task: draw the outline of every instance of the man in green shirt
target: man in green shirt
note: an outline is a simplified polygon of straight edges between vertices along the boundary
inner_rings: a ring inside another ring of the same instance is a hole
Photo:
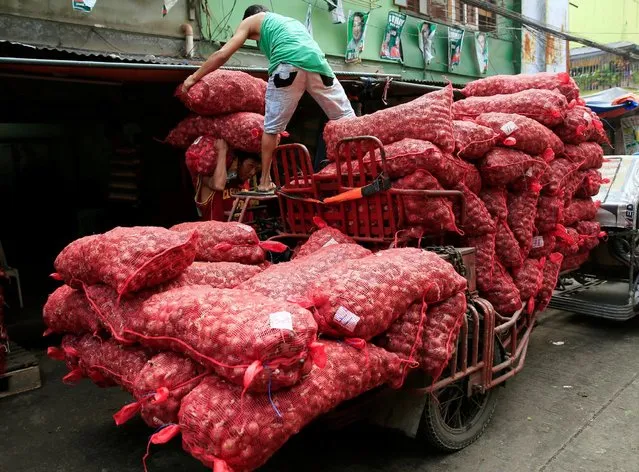
[[[273,152],[278,142],[278,135],[285,130],[304,92],[308,91],[331,120],[356,116],[341,85],[337,80],[322,51],[301,22],[269,11],[263,5],[253,5],[246,9],[243,20],[232,38],[219,50],[212,54],[202,66],[184,82],[183,88],[185,92],[205,75],[219,68],[249,39],[256,40],[259,47],[269,60],[269,78],[266,93],[266,106],[264,132],[262,140],[262,173],[258,189],[262,191],[271,191],[274,186],[271,180],[270,173]]]

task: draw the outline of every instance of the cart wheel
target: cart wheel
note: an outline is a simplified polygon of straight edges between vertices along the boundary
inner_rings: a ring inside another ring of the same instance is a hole
[[[420,435],[433,447],[443,452],[455,452],[463,449],[474,442],[481,436],[493,417],[498,399],[499,388],[491,388],[484,394],[477,392],[468,397],[468,378],[464,378],[430,395],[424,408],[422,420],[420,426]],[[499,349],[496,344],[495,349],[495,363],[498,363],[501,357]]]
[[[467,380],[463,379],[442,389],[430,396],[424,408],[421,428],[423,436],[430,445],[443,452],[456,452],[466,447],[478,439],[483,433],[492,418],[496,407],[498,393],[497,389],[490,389],[484,394],[476,393],[469,397],[466,394]]]

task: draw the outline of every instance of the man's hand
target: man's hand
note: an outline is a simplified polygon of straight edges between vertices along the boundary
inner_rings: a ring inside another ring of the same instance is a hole
[[[217,152],[218,153],[218,157],[223,155],[224,159],[225,158],[227,153],[228,153],[228,145],[226,141],[222,139],[216,139],[214,145]]]
[[[182,93],[186,94],[192,86],[196,84],[198,80],[192,75],[186,79],[182,85]]]

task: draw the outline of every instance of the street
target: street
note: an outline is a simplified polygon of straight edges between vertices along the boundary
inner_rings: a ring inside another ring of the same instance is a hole
[[[639,454],[639,318],[623,324],[599,321],[561,312],[546,311],[534,332],[524,370],[502,389],[494,419],[478,442],[453,455],[441,455],[428,450],[419,443],[392,432],[363,425],[353,426],[338,432],[304,432],[291,440],[263,469],[267,471],[320,471],[361,472],[518,471],[573,472],[638,471]],[[41,365],[44,386],[39,390],[0,400],[0,470],[16,472],[89,471],[112,472],[140,471],[149,431],[138,417],[118,429],[110,416],[131,398],[117,389],[101,390],[86,380],[74,387],[63,385],[60,379],[65,372],[64,364],[43,357]],[[180,470],[204,471],[204,467],[181,451],[178,439],[169,445],[152,447],[147,467],[154,472]]]

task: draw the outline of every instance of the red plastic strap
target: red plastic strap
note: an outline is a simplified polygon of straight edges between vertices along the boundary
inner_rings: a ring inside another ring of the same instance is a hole
[[[569,84],[571,79],[569,73],[565,72],[560,72],[559,74],[558,72],[558,77],[561,83],[565,85]]]
[[[53,360],[64,361],[66,358],[64,350],[61,349],[57,347],[56,347],[51,346],[47,348],[47,356]]]
[[[141,408],[141,404],[138,400],[138,402],[131,403],[126,405],[113,415],[113,418],[117,426],[119,426],[125,423],[139,412]]]
[[[170,424],[163,427],[151,436],[147,445],[146,453],[143,457],[143,463],[144,471],[148,472],[146,464],[146,460],[150,454],[150,448],[151,444],[164,444],[168,442],[180,433],[180,429],[179,425],[174,424]]]
[[[529,315],[532,315],[534,311],[535,306],[535,302],[534,297],[531,296],[527,303],[527,311]]]
[[[76,368],[75,368],[66,375],[62,379],[65,384],[68,384],[76,382],[82,379],[83,377],[82,370],[78,367]]]
[[[509,147],[515,146],[517,143],[517,142],[516,138],[512,137],[508,137],[503,140],[503,145]]]
[[[223,251],[225,252],[231,250],[233,247],[233,245],[227,242],[223,242],[225,243],[220,243],[216,244],[213,248],[214,250]]]
[[[535,193],[539,193],[541,191],[542,187],[542,185],[537,181],[535,181],[531,183],[530,187],[531,191]]]
[[[605,239],[607,237],[608,233],[605,231],[600,231],[597,236],[598,236],[599,239]]]
[[[259,243],[260,247],[265,250],[277,253],[281,253],[285,252],[288,248],[289,247],[280,242],[274,241],[263,241]]]
[[[595,202],[594,200],[594,204],[596,208],[600,208],[602,204],[602,202],[600,200],[596,200]]]
[[[61,274],[57,273],[53,273],[49,275],[51,278],[57,281],[63,281],[64,279]]]
[[[245,390],[249,388],[252,383],[257,375],[262,372],[263,368],[262,361],[256,360],[248,366],[245,372],[243,380],[243,385]]]
[[[557,264],[561,263],[563,259],[563,255],[561,253],[555,252],[556,253],[552,253],[549,257],[550,262]]]
[[[319,229],[322,229],[327,227],[328,226],[326,222],[320,217],[318,216],[313,216],[312,220],[314,225]]]
[[[283,132],[279,133],[281,137],[287,138],[290,137],[290,133],[286,131],[281,131]]]
[[[251,131],[252,136],[256,138],[260,136],[260,130],[256,128],[252,128]]]
[[[74,348],[69,346],[65,346],[63,349],[64,353],[68,356],[79,357],[79,352]]]
[[[548,163],[554,160],[555,156],[555,153],[552,148],[548,148],[542,153],[542,157],[545,162]]]
[[[327,360],[327,356],[324,344],[318,342],[314,342],[309,345],[309,349],[310,355],[314,364],[320,368],[324,368],[326,364]]]
[[[213,472],[232,472],[231,468],[230,468],[226,462],[226,461],[220,459],[214,458],[213,463]]]
[[[47,328],[43,333],[43,335],[41,336],[45,337],[50,335],[54,333],[54,332],[51,328]]]
[[[358,350],[364,350],[366,347],[366,342],[364,339],[360,338],[344,338],[344,342],[348,345],[357,349]]]
[[[96,370],[90,369],[88,372],[88,376],[94,383],[98,385],[107,383],[107,378],[104,377],[100,372]]]
[[[151,402],[151,403],[155,404],[159,404],[165,402],[168,398],[170,393],[168,388],[166,387],[160,387],[153,396]]]
[[[293,303],[303,308],[308,309],[312,308],[314,305],[314,301],[303,297],[290,296],[285,300],[291,303]]]

